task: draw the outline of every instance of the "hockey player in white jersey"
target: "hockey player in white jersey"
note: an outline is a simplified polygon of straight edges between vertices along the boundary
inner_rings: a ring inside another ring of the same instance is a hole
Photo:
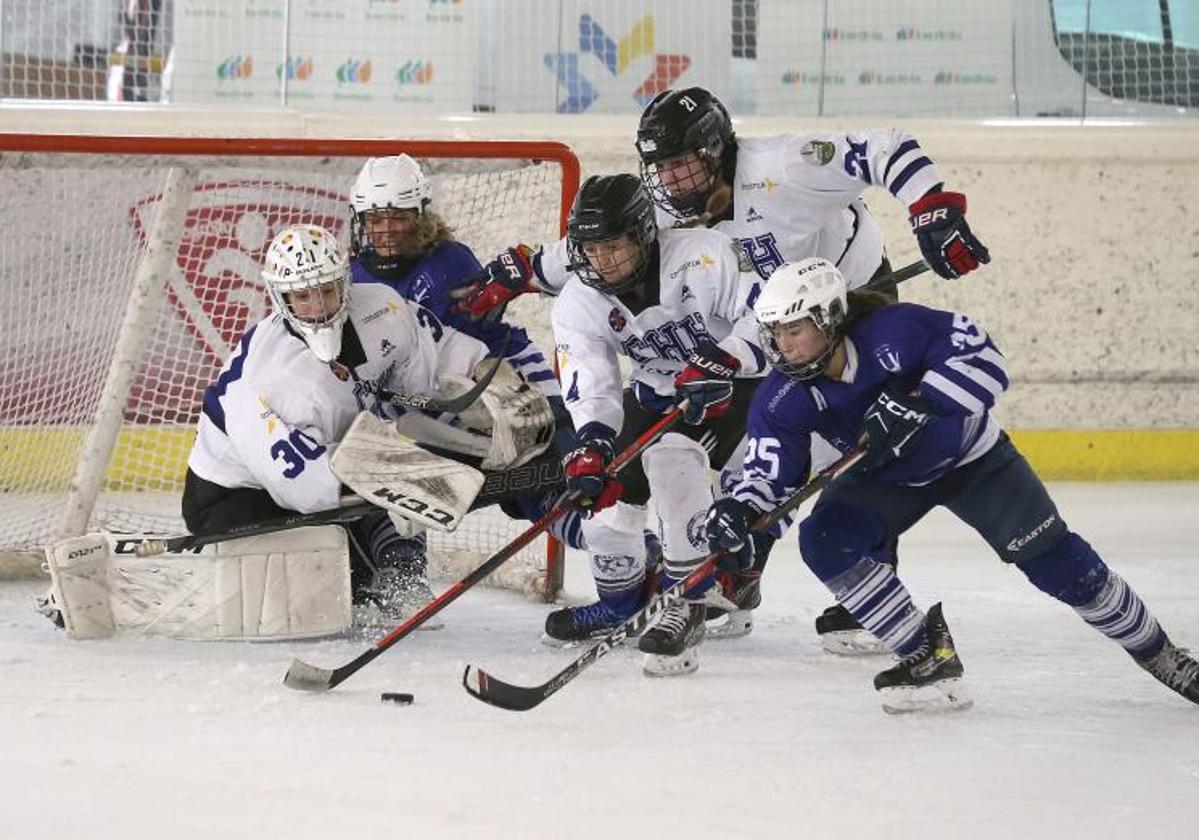
[[[745,408],[766,367],[751,307],[758,290],[757,276],[747,268],[736,244],[719,232],[702,229],[658,231],[649,194],[635,175],[588,178],[579,192],[569,220],[568,244],[573,275],[554,304],[553,321],[566,404],[574,421],[579,444],[565,459],[566,484],[594,513],[583,525],[599,599],[594,604],[558,610],[547,617],[546,634],[553,639],[572,640],[603,634],[627,618],[642,604],[645,560],[641,535],[647,499],[653,494],[661,528],[665,586],[688,575],[706,553],[701,520],[712,497],[708,467],[724,465],[743,435]],[[703,596],[711,580],[670,606],[658,623],[641,637],[639,648],[647,653],[646,672],[653,675],[685,673],[698,667],[696,646],[705,633]],[[681,433],[668,433],[616,479],[605,476],[604,469],[618,451],[683,397],[688,401]],[[627,385],[623,383],[619,356],[629,358],[633,367]]]
[[[335,508],[344,491],[329,465],[333,452],[356,416],[363,411],[387,412],[377,397],[381,389],[425,395],[437,394],[439,374],[469,375],[488,352],[484,343],[442,325],[433,315],[381,284],[352,285],[347,257],[330,232],[314,225],[296,225],[281,231],[269,245],[262,274],[275,311],[246,331],[214,384],[205,391],[196,442],[189,458],[182,512],[190,532],[203,535],[287,515]],[[401,620],[431,599],[423,555],[404,551],[405,539],[414,533],[411,523],[382,511],[350,527],[356,600],[376,604],[386,622]]]

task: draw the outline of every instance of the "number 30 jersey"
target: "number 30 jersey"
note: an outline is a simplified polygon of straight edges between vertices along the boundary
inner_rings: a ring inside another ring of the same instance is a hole
[[[329,458],[358,413],[365,410],[387,415],[394,411],[377,397],[380,388],[422,395],[436,395],[438,374],[468,375],[487,352],[482,343],[441,324],[429,311],[410,303],[385,285],[366,284],[350,286],[349,317],[343,328],[341,354],[332,362],[321,362],[277,313],[262,320],[245,332],[215,382],[205,390],[196,440],[187,465],[198,477],[229,488],[264,488],[280,507],[305,513],[336,507],[342,486],[329,467]]]
[[[919,393],[933,403],[935,414],[904,455],[871,474],[879,480],[899,484],[922,485],[984,455],[999,439],[1000,428],[989,413],[1008,384],[1004,359],[985,332],[965,316],[912,304],[894,304],[883,308],[850,325],[844,338],[848,362],[838,381],[823,376],[802,382],[773,371],[754,394],[748,416],[748,446],[742,478],[730,494],[764,511],[773,508],[806,482],[811,464],[810,443],[816,434],[843,453],[853,447],[861,434],[864,414],[885,388]]]

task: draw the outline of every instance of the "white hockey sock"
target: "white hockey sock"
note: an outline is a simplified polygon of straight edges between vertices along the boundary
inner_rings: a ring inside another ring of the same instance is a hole
[[[864,628],[901,656],[914,652],[924,640],[924,613],[914,606],[908,592],[892,567],[864,557],[848,570],[827,582],[830,589],[838,600]]]
[[[1136,658],[1143,658],[1156,653],[1165,637],[1158,623],[1136,593],[1116,573],[1109,571],[1108,579],[1094,599],[1088,604],[1074,608],[1084,621],[1109,638],[1115,641]]]

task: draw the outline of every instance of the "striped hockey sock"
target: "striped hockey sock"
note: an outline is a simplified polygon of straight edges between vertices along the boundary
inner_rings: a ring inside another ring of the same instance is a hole
[[[849,569],[826,583],[837,599],[861,625],[902,657],[917,650],[924,641],[924,613],[914,606],[908,592],[891,566],[877,562],[869,557],[864,557]]]
[[[1165,633],[1139,597],[1125,581],[1113,572],[1109,572],[1107,580],[1094,599],[1088,603],[1075,609],[1082,619],[1101,633],[1119,644],[1134,658],[1143,659],[1153,656],[1160,650],[1166,639]]]

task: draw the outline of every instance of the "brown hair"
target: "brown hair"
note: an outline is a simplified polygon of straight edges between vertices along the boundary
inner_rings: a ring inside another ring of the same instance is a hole
[[[847,296],[848,310],[846,317],[840,328],[842,332],[853,324],[871,314],[895,302],[894,297],[883,292],[861,290],[859,291],[850,291]]]
[[[420,253],[429,253],[442,243],[455,240],[453,230],[440,214],[432,210],[426,210],[419,219],[416,231],[416,243]]]

